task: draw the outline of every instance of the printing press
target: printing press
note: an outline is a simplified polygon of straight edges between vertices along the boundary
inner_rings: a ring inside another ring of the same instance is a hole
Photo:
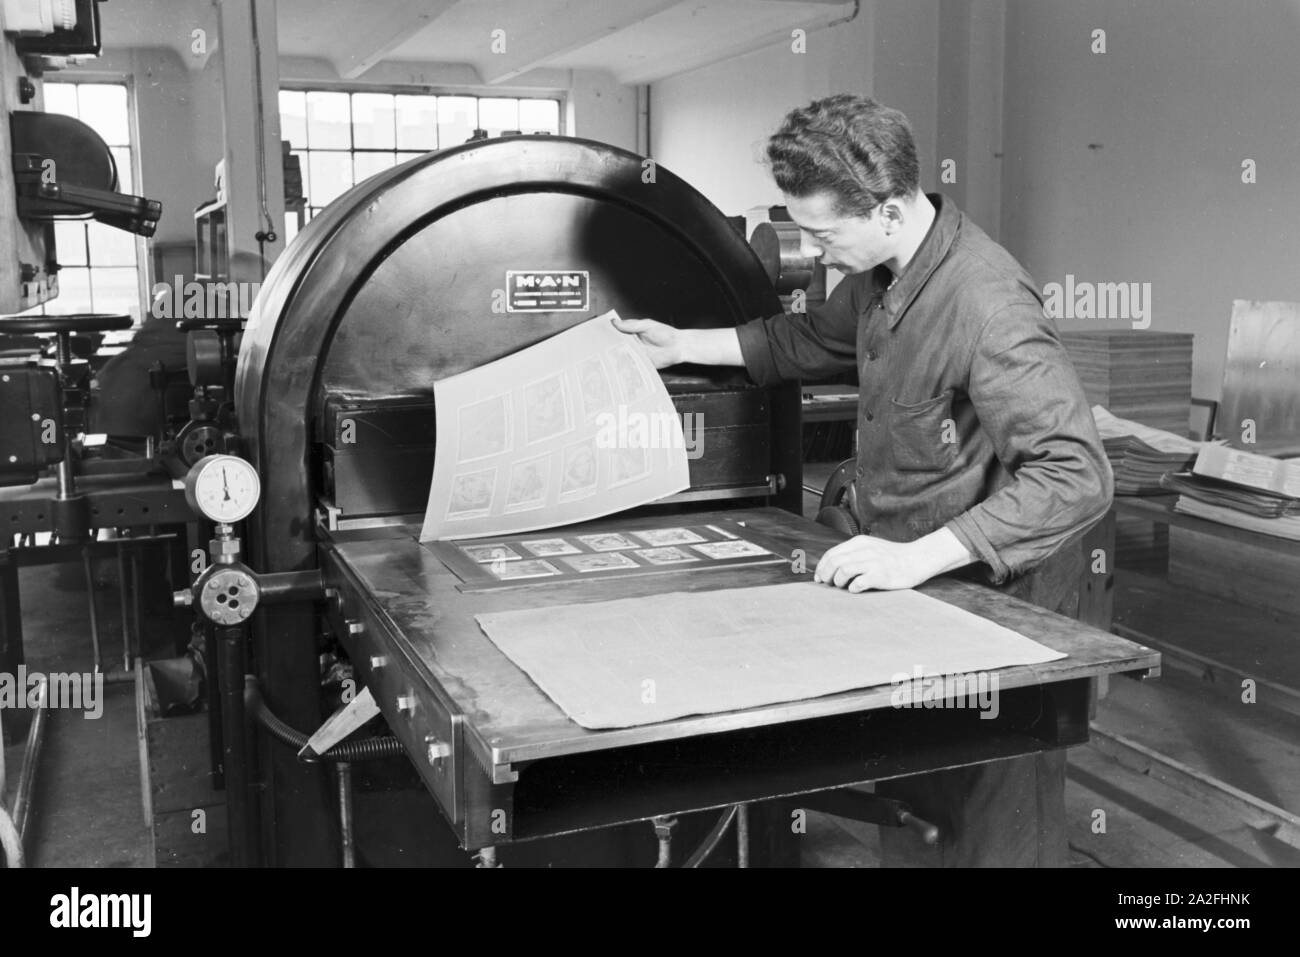
[[[627,598],[707,592],[808,580],[820,554],[844,535],[802,517],[799,385],[757,389],[740,370],[681,368],[662,373],[677,411],[703,413],[703,454],[690,462],[690,489],[661,502],[553,533],[567,535],[686,526],[744,530],[782,556],[779,562],[473,588],[436,549],[418,542],[436,449],[432,383],[519,351],[607,310],[689,326],[736,324],[781,310],[777,291],[743,237],[692,187],[635,155],[598,143],[555,137],[513,137],[431,153],[360,184],[314,219],[275,265],[250,317],[239,357],[235,401],[243,454],[255,471],[238,480],[247,502],[217,524],[213,564],[179,600],[197,605],[213,622],[217,640],[232,862],[298,865],[402,861],[455,865],[683,862],[691,851],[715,849],[733,823],[718,860],[747,864],[797,863],[796,815],[806,808],[934,834],[934,825],[853,785],[1086,742],[1096,678],[1158,672],[1159,655],[1143,647],[967,581],[940,578],[919,590],[1068,655],[1049,664],[1003,668],[997,718],[956,709],[899,710],[886,686],[623,728],[588,730],[572,720],[483,634],[475,615]],[[355,684],[383,717],[320,755],[298,745],[336,709],[322,693],[322,653],[334,641],[344,650]],[[580,275],[563,290],[568,299],[516,297],[511,278]],[[410,762],[391,774],[366,758],[400,753]],[[255,714],[269,733],[239,734]]]

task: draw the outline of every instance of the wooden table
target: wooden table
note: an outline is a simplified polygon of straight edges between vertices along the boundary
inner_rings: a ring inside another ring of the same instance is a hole
[[[892,707],[890,685],[631,728],[588,730],[577,725],[484,636],[473,616],[486,610],[533,609],[543,616],[547,606],[685,591],[715,590],[805,580],[786,564],[741,566],[693,575],[689,570],[601,581],[522,584],[517,588],[462,592],[457,577],[414,538],[416,528],[402,528],[380,538],[339,540],[324,547],[325,580],[336,591],[329,616],[356,666],[462,845],[475,848],[733,804],[783,797],[1079,744],[1087,740],[1092,679],[1111,673],[1158,674],[1159,655],[1148,648],[977,585],[950,579],[928,582],[920,591],[992,620],[1069,656],[1056,662],[998,670],[1000,714],[988,721],[968,709],[909,710]],[[689,513],[691,524],[731,518],[806,554],[807,569],[838,539],[826,528],[776,508]],[[552,532],[566,534],[630,527],[626,516]],[[688,517],[676,514],[656,519],[660,526],[682,525]]]

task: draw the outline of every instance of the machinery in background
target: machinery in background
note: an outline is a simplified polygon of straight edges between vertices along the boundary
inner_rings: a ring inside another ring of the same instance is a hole
[[[129,315],[57,314],[0,317],[0,394],[7,414],[0,426],[0,505],[4,533],[0,538],[0,671],[13,673],[24,660],[18,569],[22,566],[70,562],[82,565],[89,588],[89,631],[96,670],[107,671],[110,666],[100,640],[100,621],[90,569],[96,557],[116,559],[123,599],[123,669],[111,677],[129,677],[140,631],[144,583],[158,578],[157,569],[144,570],[145,563],[158,561],[173,581],[184,581],[184,557],[177,545],[191,514],[171,475],[154,454],[122,458],[107,457],[85,433],[90,376],[87,341],[133,325]],[[63,57],[99,53],[100,29],[97,0],[4,0],[0,48],[0,100],[6,112],[0,127],[0,155],[6,164],[0,190],[0,312],[16,312],[51,303],[58,296],[58,263],[53,224],[60,219],[91,219],[144,236],[152,235],[162,209],[157,201],[120,194],[113,156],[98,134],[75,119],[41,112],[41,79],[46,70],[64,67]],[[5,726],[6,735],[22,734],[22,715]]]

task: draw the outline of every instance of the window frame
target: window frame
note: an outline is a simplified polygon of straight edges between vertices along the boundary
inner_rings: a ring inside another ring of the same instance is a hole
[[[546,100],[558,103],[558,136],[567,136],[567,117],[568,97],[566,91],[545,89],[521,90],[517,88],[487,89],[476,87],[470,89],[421,84],[369,84],[335,80],[287,80],[282,78],[277,89],[281,92],[309,93],[314,92],[361,94],[418,95],[437,97],[472,97],[479,100],[486,99]],[[357,153],[393,153],[416,152],[412,150],[360,148],[351,145],[346,149],[317,149],[292,147],[290,151],[303,157],[304,175],[312,152],[347,152],[354,162]],[[305,186],[307,221],[330,204],[316,204]],[[355,140],[355,121],[350,123],[350,136]],[[279,117],[279,107],[277,102],[277,120]],[[448,148],[441,145],[436,149]],[[281,139],[285,138],[281,130]]]
[[[128,145],[131,167],[129,171],[134,195],[141,196],[147,195],[143,185],[142,166],[142,143],[138,117],[135,78],[131,73],[77,68],[74,76],[61,77],[47,75],[41,82],[41,107],[45,106],[45,87],[49,85],[73,86],[92,85],[112,85],[124,87],[126,94]],[[135,247],[137,296],[140,315],[131,332],[140,329],[148,317],[153,277],[147,237],[130,232]],[[40,314],[49,314],[49,306],[56,306],[62,299],[62,288],[59,296],[39,306]],[[86,268],[92,272],[97,268],[88,258]],[[71,220],[83,226],[92,220]],[[126,268],[100,266],[99,268]]]

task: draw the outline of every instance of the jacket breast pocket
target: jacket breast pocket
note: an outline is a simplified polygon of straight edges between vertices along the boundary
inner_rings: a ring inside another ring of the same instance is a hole
[[[955,421],[952,414],[953,390],[949,389],[939,395],[914,404],[907,404],[891,399],[890,434],[896,467],[901,471],[933,472],[944,471],[951,467],[956,458],[957,448]]]

